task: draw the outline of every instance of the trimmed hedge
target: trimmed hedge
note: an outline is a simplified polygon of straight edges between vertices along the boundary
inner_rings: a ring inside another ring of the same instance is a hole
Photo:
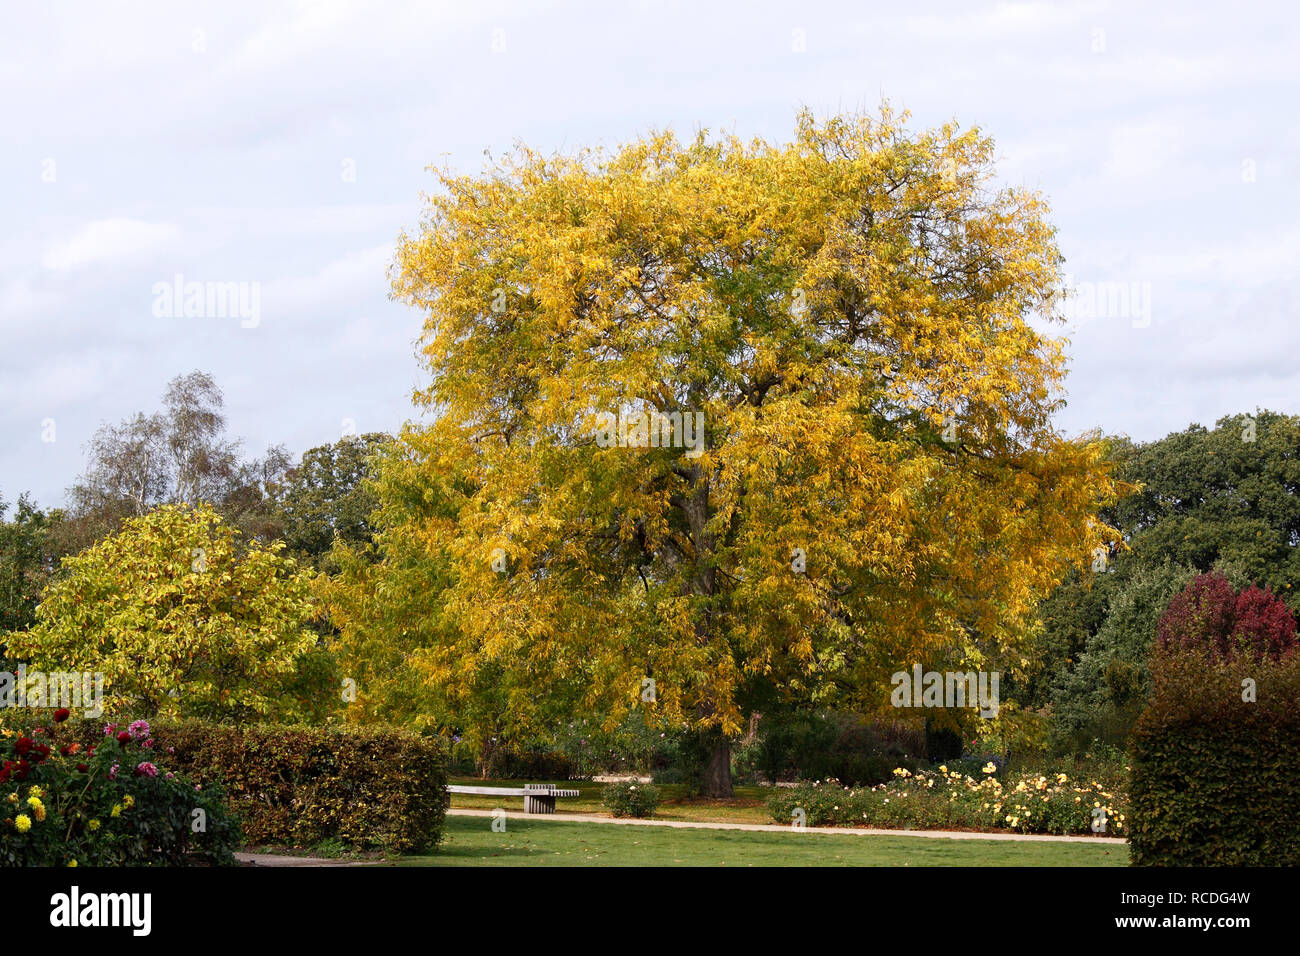
[[[432,850],[441,840],[447,806],[447,749],[440,739],[388,728],[334,729],[266,724],[234,727],[193,720],[153,722],[152,737],[161,763],[203,785],[220,784],[231,810],[238,815],[247,845],[311,846],[331,838],[354,848],[406,853]],[[102,732],[103,720],[96,729],[86,722],[87,740]]]
[[[1300,832],[1294,825],[1300,813],[1300,656],[1291,655],[1278,662],[1240,656],[1226,662],[1207,651],[1169,649],[1157,653],[1152,665],[1154,688],[1152,703],[1138,720],[1131,742],[1132,771],[1130,851],[1134,866],[1292,866],[1300,864]],[[1243,680],[1255,680],[1255,702],[1244,701]]]

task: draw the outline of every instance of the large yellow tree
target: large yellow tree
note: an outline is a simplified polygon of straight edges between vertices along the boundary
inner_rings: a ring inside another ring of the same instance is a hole
[[[756,701],[775,696],[870,709],[888,707],[891,673],[913,666],[1019,666],[1034,606],[1068,569],[1113,535],[1091,517],[1115,491],[1096,441],[1061,437],[1050,421],[1062,400],[1063,342],[1049,333],[1058,312],[1061,261],[1040,195],[994,186],[991,140],[953,125],[917,133],[886,106],[877,117],[800,118],[791,144],[699,136],[687,143],[661,133],[614,151],[547,157],[521,147],[480,176],[442,175],[421,231],[401,239],[393,276],[396,295],[427,314],[421,347],[433,384],[415,397],[430,418],[407,428],[381,479],[383,540],[397,554],[425,553],[442,575],[437,627],[406,661],[452,714],[493,698],[499,726],[537,732],[566,712],[613,719],[639,706],[655,721],[698,729],[710,741],[705,793],[729,794],[729,744]]]

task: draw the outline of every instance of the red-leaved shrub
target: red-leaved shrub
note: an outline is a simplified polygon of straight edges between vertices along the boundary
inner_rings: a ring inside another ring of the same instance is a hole
[[[1296,646],[1297,623],[1281,600],[1269,590],[1252,585],[1238,594],[1220,572],[1197,575],[1172,601],[1160,617],[1157,627],[1157,643],[1162,650],[1181,648],[1213,650],[1218,657],[1225,660],[1239,654],[1276,660],[1290,653]]]

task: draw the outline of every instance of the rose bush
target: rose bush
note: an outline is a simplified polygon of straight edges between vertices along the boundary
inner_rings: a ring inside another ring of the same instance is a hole
[[[198,785],[177,773],[159,770],[148,724],[140,720],[121,732],[111,723],[104,727],[102,739],[91,745],[78,740],[79,733],[67,724],[68,710],[53,711],[48,721],[29,730],[0,729],[0,863],[7,865],[174,865],[188,863],[233,864],[233,850],[239,841],[239,827],[226,808],[219,789]]]
[[[998,779],[996,766],[990,763],[981,768],[979,778],[944,766],[932,771],[912,772],[903,767],[895,770],[895,780],[868,788],[845,788],[833,779],[781,789],[769,799],[768,808],[776,822],[787,823],[798,820],[812,826],[846,826],[925,829],[954,828],[984,830],[1009,830],[1022,833],[1125,835],[1128,815],[1127,796],[1111,783],[1093,779],[1073,780],[1066,774],[1019,774],[1013,783]]]
[[[638,818],[644,818],[652,816],[660,801],[660,791],[654,785],[632,781],[626,781],[608,784],[602,791],[602,803],[616,817],[628,816]]]

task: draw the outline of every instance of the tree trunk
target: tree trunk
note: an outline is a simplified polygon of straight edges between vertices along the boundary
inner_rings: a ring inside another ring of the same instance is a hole
[[[706,735],[707,756],[702,770],[701,791],[704,796],[729,798],[734,795],[731,777],[731,747],[729,739],[718,730]]]

